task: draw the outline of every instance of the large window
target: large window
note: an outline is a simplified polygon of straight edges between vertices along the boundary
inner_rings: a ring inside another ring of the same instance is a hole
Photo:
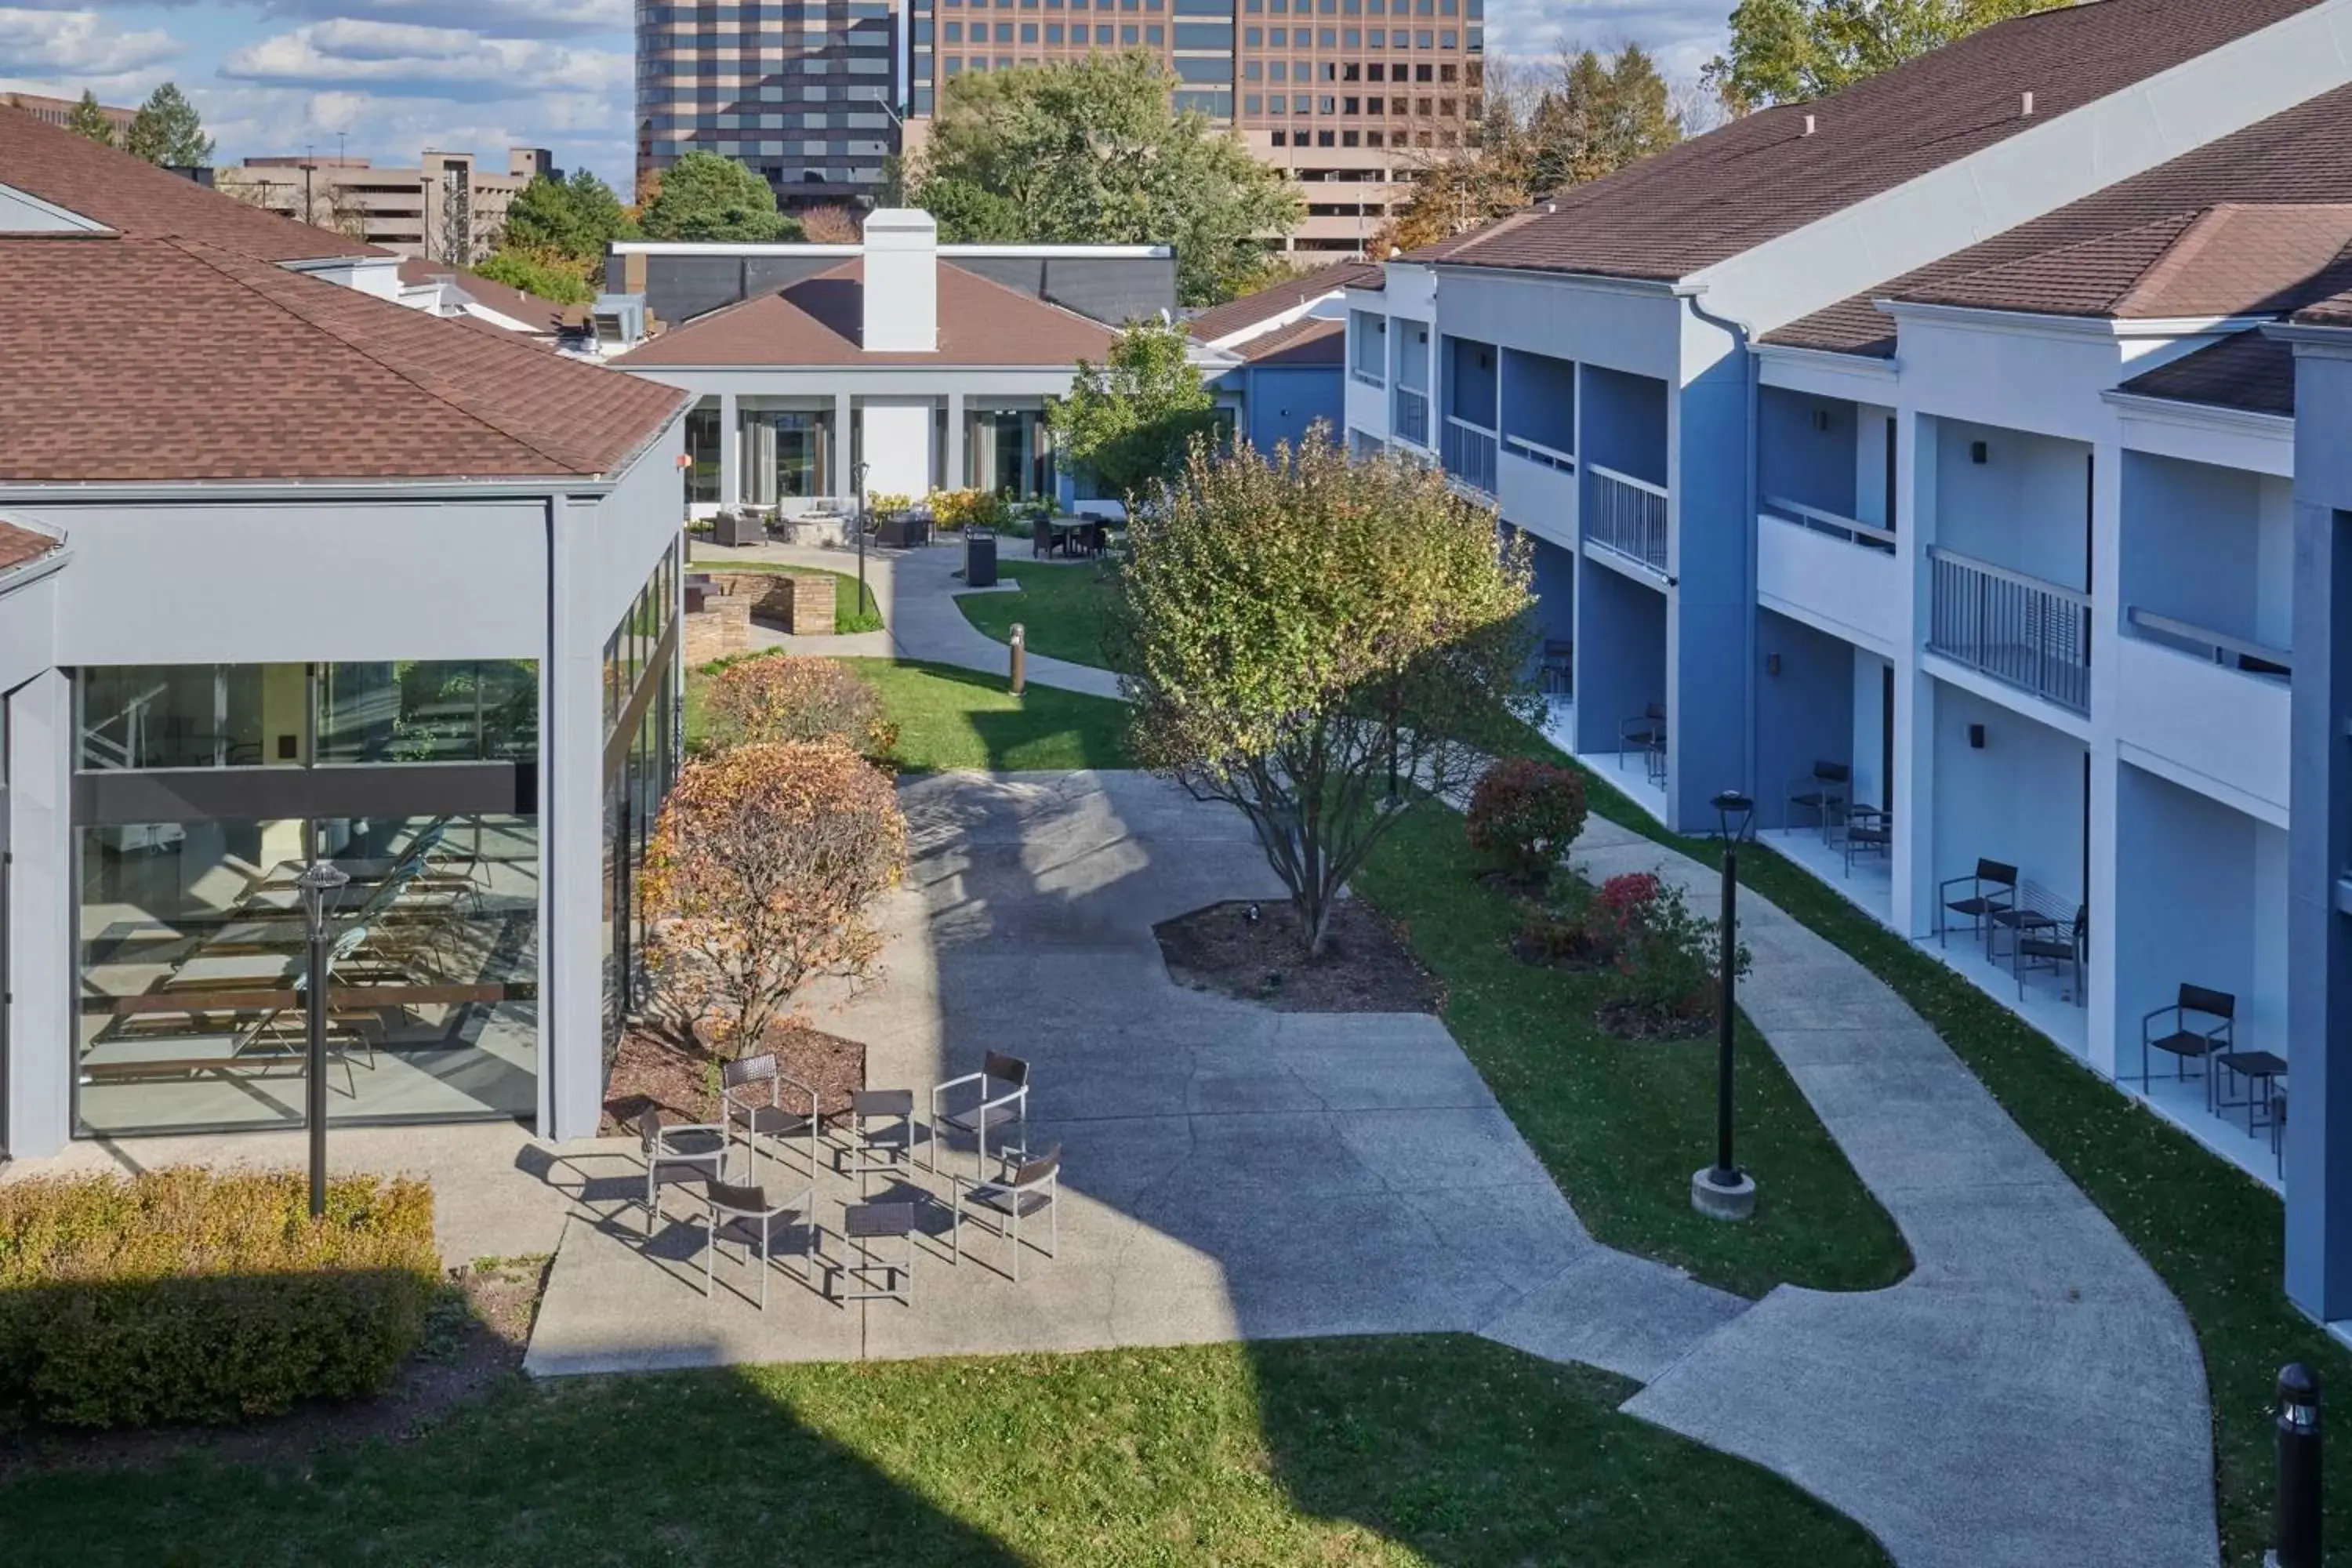
[[[743,502],[770,507],[786,500],[816,498],[828,494],[833,413],[829,405],[822,408],[745,408],[739,414]]]
[[[686,476],[686,498],[688,503],[715,503],[720,500],[720,413],[717,407],[698,407],[688,412],[684,429],[685,449],[688,461]]]
[[[682,754],[682,668],[677,656],[674,622],[681,572],[674,547],[656,565],[606,646],[603,851],[604,877],[603,1010],[607,1064],[630,1011],[641,1001],[640,957],[643,924],[636,886],[648,836],[674,780]]]
[[[1045,424],[1041,407],[971,408],[967,414],[965,483],[970,487],[1024,499],[1051,494],[1055,488],[1050,429]]]

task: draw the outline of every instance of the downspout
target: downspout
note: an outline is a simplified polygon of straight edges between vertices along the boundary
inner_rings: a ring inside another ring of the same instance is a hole
[[[1699,301],[1706,285],[1700,284],[1681,295],[1696,318],[1729,332],[1743,363],[1745,462],[1741,528],[1746,558],[1745,587],[1741,597],[1743,630],[1741,672],[1744,708],[1743,765],[1745,789],[1752,796],[1757,793],[1756,761],[1758,752],[1757,624],[1758,516],[1760,509],[1759,435],[1760,363],[1752,350],[1754,330],[1744,321],[1711,313]]]

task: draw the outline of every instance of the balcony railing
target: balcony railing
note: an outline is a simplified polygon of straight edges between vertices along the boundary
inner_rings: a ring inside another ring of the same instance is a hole
[[[2079,714],[2087,714],[2090,686],[2090,600],[2086,595],[2027,574],[1931,547],[1931,605],[1928,649]]]
[[[1582,518],[1582,535],[1585,541],[1630,558],[1663,574],[1667,562],[1667,489],[1595,464],[1587,464],[1592,483],[1591,506]]]
[[[1428,399],[1423,392],[1399,385],[1394,389],[1391,436],[1394,438],[1424,447],[1428,447]]]
[[[2274,679],[2291,679],[2293,668],[2292,651],[2242,638],[2135,606],[2126,608],[2126,622],[2157,641],[2210,659],[2216,664],[2258,677]]]
[[[1501,437],[1501,449],[1507,453],[1565,473],[1574,473],[1577,460],[1571,454],[1556,449],[1523,437],[1506,434]]]
[[[1442,464],[1450,479],[1483,496],[1493,497],[1496,485],[1496,437],[1493,431],[1449,415],[1443,434]]]
[[[1767,495],[1760,497],[1765,514],[1864,547],[1889,554],[1896,552],[1896,535],[1893,531],[1776,496]]]
[[[1385,386],[1384,378],[1379,371],[1368,369],[1360,366],[1352,368],[1350,373],[1352,379],[1358,383],[1375,389],[1380,389]]]

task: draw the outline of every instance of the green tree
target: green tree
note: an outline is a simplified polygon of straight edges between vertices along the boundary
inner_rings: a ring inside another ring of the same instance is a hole
[[[582,168],[562,181],[541,175],[533,179],[510,202],[499,240],[500,248],[566,259],[584,269],[600,262],[609,241],[635,237],[635,227],[614,191],[592,172]]]
[[[939,219],[942,239],[956,242],[1015,239],[1052,243],[1165,243],[1177,250],[1179,298],[1190,305],[1228,300],[1257,276],[1269,243],[1290,231],[1300,213],[1297,199],[1281,172],[1255,159],[1234,132],[1201,113],[1171,107],[1176,77],[1156,58],[1139,53],[950,78],[924,153],[909,178],[910,197]]]
[[[1105,488],[1120,496],[1139,498],[1181,472],[1191,443],[1215,426],[1214,398],[1186,355],[1189,335],[1182,328],[1151,319],[1132,323],[1118,336],[1102,367],[1080,360],[1069,395],[1048,405],[1046,417],[1055,437],[1058,462],[1066,471],[1089,470]]]
[[[1150,769],[1244,814],[1291,899],[1309,959],[1320,955],[1336,896],[1390,826],[1430,797],[1463,787],[1531,706],[1523,674],[1531,647],[1530,547],[1520,535],[1498,547],[1493,512],[1457,497],[1435,469],[1393,453],[1354,462],[1318,428],[1301,446],[1215,457],[1198,446],[1163,504],[1135,516],[1111,638],[1132,709],[1133,748]],[[1381,804],[1391,768],[1418,786]]]
[[[800,238],[803,230],[797,221],[779,212],[774,195],[763,178],[739,162],[699,148],[689,152],[661,174],[658,190],[646,205],[639,226],[648,239],[676,241],[768,242]]]
[[[104,113],[93,91],[86,89],[68,114],[68,129],[76,134],[104,145],[112,146],[115,142],[114,128]]]
[[[2072,4],[2074,0],[1741,0],[1730,16],[1730,48],[1706,66],[1703,78],[1733,112],[1741,113],[1774,104],[1819,99],[1999,21]]]
[[[569,258],[503,245],[473,269],[479,276],[556,303],[587,303],[593,300],[596,289]]]
[[[216,144],[205,132],[198,111],[175,85],[168,81],[157,86],[137,111],[125,137],[124,148],[133,155],[158,165],[187,167],[208,165],[212,161]]]

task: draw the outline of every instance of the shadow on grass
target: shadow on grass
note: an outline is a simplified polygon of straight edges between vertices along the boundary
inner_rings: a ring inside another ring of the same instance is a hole
[[[949,665],[903,660],[845,659],[881,693],[886,711],[900,731],[893,757],[905,771],[1066,771],[1132,768],[1135,764],[1127,745],[1128,710],[1118,700],[1032,684],[1018,698],[1009,691],[1006,678]]]

